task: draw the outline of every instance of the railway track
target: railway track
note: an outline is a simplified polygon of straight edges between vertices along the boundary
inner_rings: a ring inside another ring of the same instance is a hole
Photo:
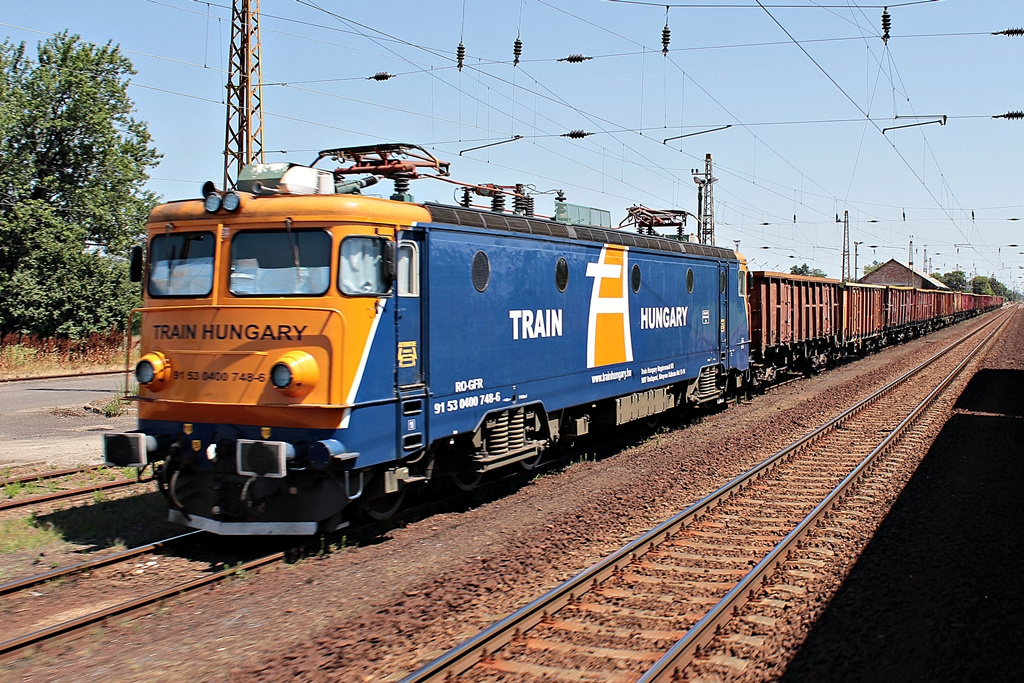
[[[402,683],[449,680],[456,676],[465,681],[646,681],[679,680],[704,645],[725,642],[732,654],[724,657],[726,669],[746,666],[734,653],[755,653],[761,640],[729,621],[793,553],[802,539],[830,514],[870,485],[871,474],[941,393],[1004,326],[1009,316],[1002,316],[959,341],[689,508],[570,580],[403,679]],[[800,588],[779,580],[783,592],[800,593]],[[986,331],[984,338],[968,351],[966,342]]]
[[[170,538],[103,556],[62,568],[58,568],[29,577],[0,584],[0,596],[6,595],[37,586],[47,582],[69,577],[102,567],[136,558],[145,554],[164,550],[186,539],[204,533],[200,531],[193,531]]]
[[[29,474],[7,478],[0,481],[0,487],[5,487],[11,485],[17,485],[52,479],[67,476],[92,472],[105,468],[103,464],[90,466],[61,469],[45,470]]]
[[[99,491],[124,488],[145,482],[135,479],[122,479],[107,481],[95,481],[84,486],[38,494],[30,493],[21,494],[7,500],[0,501],[0,511],[21,508],[42,503],[46,503],[88,495],[92,495]],[[64,470],[57,470],[7,479],[2,484],[5,489],[9,486],[19,487],[33,484],[40,481],[52,480],[60,477],[91,474],[108,468],[98,465]]]
[[[0,640],[0,657],[5,658],[17,655],[27,647],[76,635],[77,631],[115,616],[125,615],[150,607],[175,596],[253,571],[285,559],[298,551],[290,550],[263,554],[234,564],[226,563],[223,569],[215,571],[202,570],[204,575],[189,580],[169,582],[165,587],[147,592],[139,591],[135,597],[111,600],[108,591],[97,598],[78,599],[61,591],[60,581],[76,575],[86,574],[102,568],[118,571],[115,565],[126,564],[121,572],[130,574],[135,566],[146,568],[160,564],[155,560],[145,563],[137,563],[138,558],[156,553],[164,553],[172,547],[207,534],[201,531],[194,531],[160,541],[0,585],[0,591],[8,605],[8,612],[4,622],[5,629],[22,628],[22,634]],[[46,585],[55,585],[50,605],[33,607],[32,612],[45,612],[51,618],[39,618],[34,614],[19,618],[29,608],[17,609],[16,605],[43,598]],[[187,573],[188,569],[179,567],[177,574]],[[149,582],[154,580],[147,576],[140,580]],[[48,623],[40,626],[41,619]],[[201,570],[193,567],[192,572]]]

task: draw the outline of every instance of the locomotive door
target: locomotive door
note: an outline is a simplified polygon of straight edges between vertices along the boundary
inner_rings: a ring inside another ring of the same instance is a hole
[[[719,360],[726,369],[730,364],[728,359],[729,347],[728,333],[729,327],[728,321],[729,311],[729,303],[728,299],[729,285],[729,279],[728,264],[719,262],[718,266],[719,292],[719,329],[718,334]]]
[[[422,233],[410,230],[399,230],[396,234],[397,241],[395,274],[396,334],[397,353],[396,374],[396,391],[398,411],[399,454],[408,454],[421,448],[425,443],[425,375],[423,366],[422,333],[423,316],[422,311],[421,284],[422,280],[421,261]]]

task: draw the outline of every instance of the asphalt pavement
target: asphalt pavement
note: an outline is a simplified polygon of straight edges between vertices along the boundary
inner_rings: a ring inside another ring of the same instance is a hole
[[[124,374],[42,380],[32,380],[0,383],[0,465],[26,463],[52,463],[61,467],[102,462],[102,432],[132,430],[136,421],[134,409],[113,419],[88,408],[95,403],[102,404],[117,396],[124,384]]]

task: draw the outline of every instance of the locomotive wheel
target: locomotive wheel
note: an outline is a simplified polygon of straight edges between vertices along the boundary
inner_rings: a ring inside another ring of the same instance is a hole
[[[469,492],[475,488],[482,482],[484,472],[455,472],[450,475],[452,483],[460,490]]]
[[[370,501],[362,501],[359,505],[359,512],[368,518],[375,521],[384,521],[391,518],[401,507],[404,501],[406,491],[404,488],[396,493],[387,494]]]

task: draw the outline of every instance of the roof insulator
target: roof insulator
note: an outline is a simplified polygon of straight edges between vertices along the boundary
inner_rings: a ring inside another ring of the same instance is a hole
[[[1024,119],[1024,111],[1011,111],[1004,114],[994,116],[991,118],[1001,118],[1011,120],[1017,120]]]
[[[518,66],[522,53],[522,43],[521,38],[517,36],[516,40],[514,42],[513,55],[514,53],[514,66]]]
[[[466,52],[465,47],[461,40],[457,48],[457,67],[460,72],[463,69],[465,57]]]
[[[592,57],[586,57],[581,54],[572,54],[564,58],[557,60],[560,62],[577,63],[581,63],[585,61],[593,59]]]
[[[662,31],[662,35],[663,55],[667,56],[669,49],[670,40],[671,32],[667,22]]]
[[[1024,36],[1024,28],[1012,28],[997,32],[993,32],[992,35],[1000,35],[1013,36],[1017,37]]]
[[[562,134],[561,137],[565,137],[573,139],[580,139],[584,138],[593,134],[593,133],[582,130],[572,130],[567,133]]]
[[[881,16],[883,33],[882,38],[884,44],[887,45],[887,42],[890,36],[891,22],[891,17],[888,12],[886,7],[885,7]]]
[[[396,76],[385,71],[381,71],[383,72],[378,72],[372,76],[367,78],[367,80],[384,81],[388,80]]]

